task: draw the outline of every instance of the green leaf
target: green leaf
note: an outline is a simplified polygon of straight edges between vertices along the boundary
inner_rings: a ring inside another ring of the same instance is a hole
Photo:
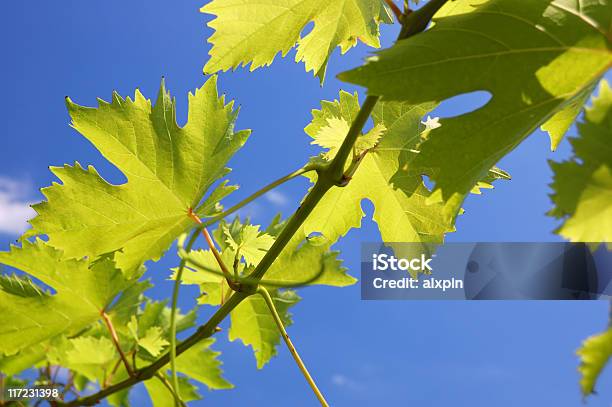
[[[354,284],[357,280],[348,274],[346,268],[342,266],[342,261],[337,258],[339,252],[330,250],[331,246],[334,242],[323,236],[309,236],[302,226],[294,235],[281,253],[269,268],[264,279],[287,285],[324,285],[342,287]],[[276,236],[281,232],[279,228],[275,232],[269,231]]]
[[[216,340],[209,338],[199,342],[178,356],[176,360],[177,371],[186,376],[179,376],[179,384],[181,397],[185,402],[202,398],[197,392],[197,388],[190,383],[189,379],[197,381],[205,385],[210,390],[217,390],[234,388],[232,384],[222,377],[221,362],[216,358],[221,354],[212,350],[211,347]],[[155,406],[170,406],[175,404],[171,394],[165,386],[157,379],[152,379],[144,383]],[[170,366],[167,365],[159,371],[165,375]]]
[[[121,327],[126,325],[131,319],[131,317],[137,313],[141,306],[145,301],[144,291],[154,286],[147,280],[145,281],[137,282],[123,291],[116,301],[107,308],[107,313],[114,324]]]
[[[0,354],[13,354],[20,350],[62,334],[74,335],[98,319],[102,310],[113,301],[117,294],[130,284],[108,258],[91,264],[84,260],[63,260],[62,253],[39,240],[34,243],[24,241],[22,248],[12,246],[10,252],[0,252],[0,263],[19,269],[55,290],[55,294],[51,295],[23,297],[0,289]]]
[[[261,369],[276,353],[276,346],[280,343],[281,335],[269,310],[263,298],[259,295],[253,295],[248,297],[237,306],[231,313],[231,326],[229,332],[230,342],[239,339],[247,346],[251,346],[254,352],[257,363],[257,368]],[[291,316],[287,310],[301,299],[291,290],[284,291],[272,291],[271,295],[281,319],[286,327],[292,323]]]
[[[97,108],[82,107],[66,99],[73,127],[87,139],[113,164],[127,176],[127,182],[120,185],[108,184],[91,165],[86,171],[79,165],[52,168],[53,173],[62,181],[61,185],[56,184],[43,190],[48,201],[34,206],[39,215],[31,222],[36,233],[48,235],[50,244],[65,251],[67,257],[95,257],[102,254],[119,250],[116,256],[118,266],[126,272],[134,273],[143,262],[150,259],[157,260],[176,238],[194,224],[187,214],[191,207],[201,216],[207,216],[218,211],[217,202],[234,189],[223,183],[212,191],[204,203],[199,203],[215,181],[227,173],[225,165],[229,159],[244,143],[249,135],[248,131],[233,132],[237,114],[231,102],[226,105],[223,97],[217,97],[215,76],[189,97],[188,123],[183,127],[177,126],[175,114],[175,101],[165,89],[163,82],[155,106],[137,90],[134,99],[124,98],[115,93],[111,104],[100,100]]]
[[[265,302],[259,295],[251,295],[244,300],[230,313],[231,323],[229,337],[231,341],[239,339],[247,346],[251,346],[254,351],[258,368],[262,368],[276,353],[276,347],[280,340],[280,334]],[[354,279],[346,274],[333,254],[329,253],[329,245],[318,248],[307,243],[294,251],[291,242],[282,253],[294,253],[290,255],[280,255],[265,277],[290,284],[296,280],[303,281],[317,272],[323,266],[324,272],[313,284],[345,285],[354,283]],[[194,284],[199,285],[202,294],[197,302],[204,304],[215,305],[221,304],[222,295],[221,290],[225,292],[222,297],[227,298],[230,291],[223,277],[191,265],[184,270],[182,284],[190,285]],[[300,299],[294,291],[273,289],[270,291],[279,313],[286,326],[292,323],[288,309]],[[191,251],[192,256],[200,263],[211,269],[218,270],[218,265],[211,251]],[[227,248],[221,253],[225,263],[233,258],[233,250]],[[238,226],[234,221],[235,231],[244,225]]]
[[[578,124],[580,137],[570,139],[575,155],[568,161],[557,163],[550,163],[555,175],[552,186],[554,193],[551,197],[556,207],[548,214],[564,220],[557,233],[572,241],[591,242],[612,242],[612,91],[606,81],[601,81],[598,96],[593,98],[592,107],[586,109],[584,122]]]
[[[106,400],[108,404],[114,407],[130,407],[129,398],[129,389],[125,389],[114,393],[108,396]]]
[[[48,351],[49,342],[45,342],[43,343],[39,343],[22,350],[14,355],[6,356],[0,355],[0,372],[6,375],[16,375],[27,369],[37,367],[39,363],[45,359]]]
[[[316,0],[288,0],[281,4],[274,0],[253,1],[229,0],[213,0],[200,10],[218,17],[207,24],[216,31],[208,40],[213,46],[209,53],[211,58],[203,69],[209,73],[231,69],[251,63],[250,70],[271,64],[279,52],[284,56],[297,44],[296,62],[304,61],[306,71],[313,71],[323,82],[330,54],[339,46],[343,54],[357,44],[358,39],[371,47],[379,47],[379,20],[388,20],[382,0],[348,0],[338,1]],[[315,25],[307,35],[302,37],[301,33],[311,21]]]
[[[327,121],[328,125],[320,129],[311,144],[315,144],[327,149],[323,156],[326,160],[331,160],[336,154],[339,147],[349,131],[350,125],[346,120],[336,117],[330,117]],[[385,130],[385,126],[379,123],[366,134],[358,138],[354,146],[354,150],[357,155],[365,151],[374,147],[378,142]]]
[[[133,387],[129,387],[119,391],[108,396],[105,400],[113,407],[130,407],[129,394]],[[123,363],[117,364],[117,369],[111,378],[109,375],[107,379],[109,385],[113,385],[129,378],[129,375]],[[83,376],[78,374],[74,375],[75,382],[75,386],[78,390],[79,387],[84,388],[87,384],[86,378],[81,384],[77,384],[80,378],[82,380]],[[139,360],[137,357],[137,367]],[[143,366],[144,364],[139,365]]]
[[[164,337],[164,333],[160,327],[150,327],[146,332],[144,336],[136,339],[139,346],[143,348],[153,357],[158,357],[162,351],[169,343]]]
[[[147,390],[153,406],[156,407],[166,407],[175,405],[175,400],[170,390],[157,378],[155,377],[144,382],[145,387]],[[190,383],[188,379],[184,377],[179,377],[179,392],[182,400],[185,402],[201,399],[201,395],[197,392],[197,387]],[[164,375],[167,381],[171,382],[169,375]]]
[[[375,206],[374,219],[378,225],[384,242],[441,242],[445,233],[453,230],[452,221],[455,215],[453,211],[446,212],[444,206],[438,202],[429,202],[431,193],[424,184],[420,174],[410,170],[408,163],[419,152],[415,150],[421,139],[421,118],[433,105],[412,106],[404,103],[388,102],[379,102],[375,108],[372,116],[376,127],[386,129],[385,133],[375,147],[366,154],[347,186],[330,190],[323,198],[305,222],[304,227],[307,234],[319,232],[333,243],[353,228],[359,228],[364,214],[360,204],[364,200],[370,200]],[[332,151],[341,144],[344,137],[328,138],[320,143],[319,138],[332,117],[351,124],[359,109],[358,95],[341,92],[339,100],[333,102],[323,101],[321,110],[313,110],[313,121],[304,129],[317,144],[324,145]],[[327,153],[327,159],[331,159],[334,155]],[[313,182],[317,179],[310,175]]]
[[[52,347],[48,356],[48,360],[53,364],[68,368],[81,374],[91,381],[103,382],[105,376],[119,357],[113,344],[110,339],[103,337],[96,338],[89,336],[65,340],[60,344]]]
[[[545,124],[556,140],[577,112],[575,106],[612,64],[611,33],[612,4],[608,1],[540,0],[458,0],[446,4],[437,15],[433,29],[399,42],[389,49],[380,52],[363,66],[340,75],[341,79],[367,87],[369,95],[382,95],[385,100],[399,100],[412,104],[442,100],[458,95],[476,91],[489,91],[493,97],[484,107],[460,116],[441,120],[442,127],[432,131],[427,140],[421,144],[413,165],[415,172],[429,174],[444,201],[454,199],[468,192],[493,166],[539,126]]]
[[[477,182],[477,184],[472,188],[471,193],[478,195],[481,195],[482,193],[481,189],[494,189],[493,182],[497,180],[510,180],[512,176],[505,171],[497,167],[492,167],[484,178]]]
[[[123,346],[125,350],[133,348],[136,344],[146,350],[137,353],[137,367],[146,366],[160,356],[163,350],[169,343],[169,323],[170,309],[166,306],[166,302],[158,302],[147,300],[144,310],[137,317],[133,315],[126,327],[116,326],[116,330],[126,335],[132,340],[130,344]],[[204,384],[210,389],[224,389],[234,387],[222,377],[221,362],[216,359],[221,354],[210,349],[215,339],[207,339],[199,342],[177,357],[177,371],[188,377],[180,377],[183,399],[197,399],[201,398],[196,389],[188,380],[192,379]],[[149,390],[149,385],[153,386],[151,397],[161,397],[155,401],[155,405],[164,405],[164,400],[172,400],[171,395],[164,386],[158,388],[156,381],[161,385],[158,379],[144,382]],[[182,332],[195,326],[196,315],[193,311],[186,314],[177,313],[177,332]],[[129,390],[117,395],[113,401],[113,406],[125,406],[128,399]],[[123,366],[113,375],[111,384],[119,382],[129,377]],[[163,373],[169,370],[169,364],[159,371]],[[159,390],[160,394],[155,393]]]
[[[581,363],[578,370],[581,375],[580,385],[583,396],[587,396],[593,393],[598,377],[609,360],[612,356],[612,327],[605,332],[601,334],[592,336],[588,338],[583,342],[582,346],[577,352]]]
[[[205,385],[211,390],[228,389],[233,388],[232,384],[222,377],[221,362],[217,359],[221,352],[215,352],[210,348],[216,340],[209,338],[198,343],[180,355],[176,360],[177,371]]]
[[[148,301],[143,311],[138,318],[138,323],[139,337],[143,337],[148,330],[153,327],[160,327],[165,334],[168,335],[170,327],[170,316],[171,312],[170,308],[166,306],[167,301],[163,301],[159,302],[155,301]],[[181,314],[179,309],[177,310],[176,323],[176,328],[178,333],[195,326],[197,316],[195,310],[192,310],[186,314]],[[170,339],[167,335],[165,339]]]
[[[555,150],[573,123],[587,101],[589,97],[594,90],[597,82],[593,82],[592,86],[587,86],[580,92],[566,102],[566,107],[556,113],[545,123],[541,126],[542,130],[548,132],[551,143],[551,150]]]
[[[354,284],[357,280],[348,275],[337,258],[337,252],[330,251],[330,247],[333,242],[323,238],[309,238],[301,228],[295,234],[282,252],[269,269],[264,279],[274,281],[273,289],[279,285],[318,285],[343,286]],[[183,273],[182,284],[200,286],[201,295],[197,302],[203,304],[220,305],[222,296],[221,290],[229,291],[225,278],[220,275],[221,271],[213,254],[210,250],[193,250],[189,256],[205,267],[204,269],[189,262]],[[259,226],[240,223],[239,217],[228,225],[222,222],[213,234],[222,249],[221,256],[224,263],[229,267],[233,264],[235,256],[235,243],[229,244],[229,237],[225,243],[222,239],[232,234],[236,240],[246,231],[254,236],[255,232],[259,233]],[[276,226],[266,231],[270,233],[265,235],[270,245],[281,230],[283,224],[278,218]],[[239,275],[243,274],[247,267],[249,271],[265,254],[262,250],[257,261],[249,265],[241,262],[238,268]],[[175,272],[171,278],[177,277]],[[209,271],[216,269],[217,273]]]
[[[274,238],[266,233],[259,230],[259,226],[255,225],[247,224],[241,226],[236,233],[232,233],[224,223],[222,226],[225,237],[225,241],[234,252],[238,252],[245,261],[248,267],[257,264],[263,257],[274,242]]]
[[[200,264],[206,266],[208,270],[203,269],[189,263],[188,267],[184,268],[182,279],[182,284],[187,285],[199,285],[201,294],[197,302],[201,304],[218,305],[221,303],[222,295],[222,290],[227,291],[228,287],[223,276],[210,272],[211,269],[221,273],[219,266],[213,254],[210,250],[194,250],[190,252],[190,256]],[[234,257],[234,252],[230,250],[226,249],[221,254],[224,264],[232,264]],[[171,279],[176,279],[176,269],[175,269]]]

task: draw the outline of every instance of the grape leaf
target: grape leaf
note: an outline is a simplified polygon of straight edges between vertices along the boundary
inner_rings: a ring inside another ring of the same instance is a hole
[[[142,367],[151,363],[160,355],[169,342],[170,334],[169,324],[170,310],[166,305],[166,301],[158,302],[146,299],[144,308],[137,316],[133,316],[126,326],[114,326],[121,338],[122,348],[127,349],[133,349],[136,345],[146,350],[139,351],[136,356],[137,366]],[[208,339],[199,342],[177,357],[177,371],[187,376],[180,378],[182,389],[197,399],[202,398],[196,393],[190,393],[196,388],[189,382],[190,378],[204,384],[210,389],[225,389],[233,386],[222,377],[221,362],[216,359],[221,354],[210,349],[215,339]],[[196,315],[193,311],[186,314],[177,313],[177,334],[195,326]],[[112,401],[111,405],[120,406],[127,405],[129,389],[118,393]],[[113,375],[111,384],[119,382],[129,377],[123,366]],[[172,396],[165,389],[159,403],[163,405],[163,401]],[[167,365],[159,371],[164,374],[171,368]],[[155,381],[146,382],[156,386]],[[162,389],[155,387],[155,391]]]
[[[315,139],[310,143],[320,146],[328,150],[323,155],[324,159],[329,160],[333,159],[349,130],[350,124],[342,118],[334,117],[330,117],[327,121],[328,125],[319,129]],[[374,147],[378,142],[385,130],[385,127],[379,123],[367,133],[358,138],[354,146],[354,152],[358,155],[367,150]]]
[[[175,103],[162,82],[157,101],[154,106],[137,90],[133,100],[114,94],[111,104],[100,100],[97,108],[81,107],[66,99],[73,127],[92,143],[105,157],[126,175],[128,181],[121,185],[110,185],[91,166],[86,170],[79,165],[52,168],[53,173],[63,182],[42,190],[48,201],[34,206],[39,215],[31,221],[35,233],[48,235],[50,244],[63,250],[68,257],[95,257],[101,254],[120,250],[116,255],[117,265],[127,273],[133,273],[147,259],[157,260],[176,238],[194,224],[186,214],[191,207],[202,217],[217,211],[216,203],[234,189],[223,183],[212,191],[204,203],[198,204],[215,181],[227,173],[225,165],[229,159],[246,141],[250,131],[233,132],[237,113],[233,108],[233,101],[226,105],[223,97],[217,97],[216,80],[215,76],[189,97],[188,123],[183,128],[177,125],[175,115]]]
[[[154,286],[147,280],[135,283],[122,292],[116,301],[107,308],[107,313],[115,325],[122,327],[127,325],[133,315],[137,314],[140,307],[145,301],[144,291]]]
[[[197,381],[205,385],[211,390],[217,390],[234,388],[232,384],[222,377],[221,362],[216,358],[221,354],[212,350],[211,346],[216,340],[209,338],[199,342],[178,356],[176,360],[177,371],[187,376],[179,376],[180,382],[180,390],[181,398],[185,401],[200,399],[201,397],[197,392],[195,387],[187,380],[189,378]],[[155,405],[164,406],[173,405],[174,401],[171,394],[161,383],[158,379],[145,381],[145,385]],[[169,367],[167,364],[164,368],[160,369],[160,373],[165,374]]]
[[[352,276],[348,275],[337,258],[337,252],[330,251],[331,242],[321,238],[307,238],[302,228],[295,234],[282,252],[269,269],[262,284],[266,285],[265,280],[272,280],[275,284],[270,288],[275,288],[279,285],[327,285],[340,287],[354,284],[356,280]],[[199,285],[201,293],[198,302],[202,304],[220,305],[222,296],[221,290],[228,291],[228,287],[214,256],[210,250],[193,250],[189,256],[207,268],[203,269],[189,262],[183,273],[182,284],[189,285]],[[241,223],[238,217],[229,225],[222,221],[213,234],[220,246],[222,261],[229,267],[234,264],[235,252],[229,243],[223,239],[229,233],[235,236],[239,236],[242,230],[259,230],[260,227]],[[283,223],[277,218],[276,228],[268,228],[266,236],[271,239],[277,236],[282,228]],[[241,262],[238,268],[239,275],[243,275],[246,271],[251,271],[253,267]],[[175,272],[171,278],[176,278]],[[216,270],[216,274],[209,270]]]
[[[229,288],[223,276],[210,272],[211,268],[221,274],[221,270],[213,254],[210,250],[194,250],[190,252],[190,256],[200,264],[204,265],[209,270],[203,269],[190,263],[183,271],[182,280],[182,285],[198,285],[201,293],[197,303],[203,304],[216,305],[220,304],[225,293]],[[225,265],[232,265],[236,254],[230,249],[226,249],[221,252],[221,257]],[[176,270],[174,268],[171,279],[176,279]],[[243,271],[243,266],[238,270]]]
[[[275,260],[266,273],[265,280],[273,280],[276,285],[327,285],[340,287],[353,284],[357,281],[351,276],[347,274],[337,257],[338,252],[331,251],[330,247],[333,242],[318,236],[310,236],[304,232],[304,228],[299,228],[281,253]],[[266,232],[272,238],[271,245],[284,226],[284,222],[278,215],[271,223]],[[237,216],[228,229],[235,234],[249,225],[248,221],[242,224]],[[220,227],[214,233],[216,240],[221,241],[221,231],[226,229]],[[214,259],[209,252],[208,257],[208,265],[214,268]],[[230,253],[225,254],[225,249],[230,246],[222,246],[224,255],[229,259],[234,255]],[[371,140],[380,136],[374,132],[369,132]]]
[[[166,305],[166,301],[159,302],[147,300],[143,311],[132,314],[128,323],[124,325],[115,324],[115,329],[129,341],[126,348],[141,348],[144,350],[137,355],[141,358],[152,360],[160,355],[166,346],[169,345],[170,335],[170,310]],[[185,315],[180,313],[177,309],[176,320],[177,334],[194,326],[196,318],[196,312],[192,311]]]
[[[139,335],[142,337],[146,331],[153,327],[160,327],[165,334],[165,339],[169,339],[170,321],[170,317],[171,311],[167,304],[168,301],[148,301],[145,306],[143,311],[138,317],[138,323]],[[195,310],[192,310],[185,314],[181,314],[179,309],[177,310],[176,321],[176,328],[178,333],[195,326],[197,316]]]
[[[270,291],[279,313],[286,324],[291,324],[288,309],[300,299],[293,290],[278,290],[278,284],[322,284],[336,286],[343,286],[355,283],[355,279],[347,274],[340,261],[336,259],[337,253],[329,251],[331,243],[325,239],[307,238],[300,228],[267,272],[262,284],[266,285],[265,280],[273,281]],[[230,313],[231,323],[229,334],[230,340],[240,339],[244,344],[253,348],[258,368],[262,368],[276,353],[276,347],[280,340],[280,334],[265,302],[259,295],[252,295],[246,299]],[[205,268],[188,262],[182,278],[182,285],[198,285],[202,294],[198,300],[200,304],[219,305],[231,292],[220,271],[217,261],[210,250],[191,251],[190,256]],[[259,233],[259,227],[252,227],[248,223],[242,224],[237,217],[229,226],[223,222],[213,234],[221,248],[221,256],[225,265],[232,265],[236,255],[230,244],[222,239],[228,235],[240,236],[242,230],[255,230]],[[278,235],[283,225],[277,217],[273,222],[273,227],[266,229],[270,237]],[[239,275],[247,275],[254,268],[242,262],[238,270]],[[217,270],[216,274],[206,270]],[[177,278],[174,272],[172,279]]]
[[[195,345],[177,357],[177,370],[181,373],[205,385],[212,390],[228,389],[233,388],[232,384],[222,377],[221,363],[217,358],[221,353],[214,351],[210,348],[216,340],[209,338],[199,342]]]
[[[62,334],[73,335],[97,320],[102,310],[109,305],[118,293],[130,285],[110,259],[105,259],[90,264],[84,260],[62,260],[62,253],[38,239],[35,243],[24,241],[22,248],[12,246],[10,252],[0,252],[0,263],[19,269],[54,289],[56,294],[40,296],[23,296],[0,290],[0,354],[13,354],[20,350]]]
[[[437,202],[429,204],[430,192],[423,183],[421,175],[410,170],[408,163],[416,153],[416,148],[420,140],[421,118],[433,105],[412,106],[407,104],[379,102],[372,115],[376,128],[386,128],[385,133],[378,144],[367,153],[347,186],[329,190],[305,222],[304,227],[307,234],[318,232],[333,242],[353,228],[360,227],[363,214],[360,203],[367,198],[375,205],[374,219],[377,223],[384,241],[389,242],[441,242],[445,232],[453,231],[452,220],[455,214],[446,214],[443,205]],[[313,121],[304,129],[316,142],[331,149],[325,156],[328,160],[333,158],[333,144],[340,145],[344,137],[337,137],[332,141],[328,136],[324,143],[318,140],[332,118],[340,119],[351,124],[360,109],[357,94],[352,95],[341,91],[339,100],[322,102],[322,110],[313,110]],[[316,175],[309,178],[314,182]],[[402,175],[396,177],[399,170]]]
[[[551,150],[555,150],[573,123],[594,90],[596,85],[596,81],[591,86],[587,86],[567,102],[567,106],[555,114],[545,123],[541,126],[542,130],[546,131],[549,135],[551,143]]]
[[[281,335],[269,310],[263,298],[259,295],[252,295],[243,300],[231,313],[231,326],[229,332],[230,342],[239,339],[247,346],[251,346],[254,352],[258,369],[262,368],[276,353],[276,346],[280,343]],[[291,316],[287,310],[301,299],[293,290],[274,290],[270,293],[281,319],[286,328],[292,323]]]
[[[96,381],[102,383],[107,372],[113,368],[113,365],[119,357],[113,344],[110,339],[103,337],[96,338],[91,336],[83,336],[72,339],[64,339],[50,348],[47,357],[48,361],[52,364],[61,366],[72,370],[84,376],[91,381]]]
[[[132,320],[128,324],[128,328],[132,334],[133,337],[138,345],[148,352],[151,357],[158,357],[162,351],[169,343],[164,337],[164,333],[160,327],[156,326],[149,327],[143,335],[139,335],[138,322],[135,316],[132,316]]]
[[[572,241],[593,242],[612,242],[612,90],[605,80],[601,82],[598,96],[593,98],[592,107],[586,109],[583,123],[578,124],[580,137],[569,139],[576,155],[568,161],[557,163],[550,163],[555,175],[552,186],[554,193],[551,197],[556,206],[548,214],[564,220],[557,233]]]
[[[342,266],[342,261],[337,258],[339,252],[331,250],[331,246],[334,242],[323,236],[312,235],[302,226],[296,232],[280,254],[270,267],[265,276],[265,280],[273,280],[276,284],[291,285],[325,285],[339,287],[343,287],[354,284],[357,280],[347,273],[347,269]],[[268,228],[268,232],[277,237],[285,223],[280,222],[272,228]]]
[[[123,326],[116,326],[117,331],[127,336],[131,342],[131,347],[138,346],[146,350],[146,354],[139,353],[139,357],[145,357],[151,359],[159,356],[164,348],[169,345],[170,333],[170,308],[167,307],[167,301],[152,301],[147,298],[144,308],[141,312],[136,312],[130,316],[129,322]],[[177,334],[194,326],[197,316],[194,310],[184,315],[177,308],[176,321]]]
[[[143,382],[151,400],[151,405],[154,407],[166,407],[175,405],[175,400],[169,389],[157,378],[155,377]],[[187,402],[201,399],[201,396],[198,392],[197,387],[192,384],[186,377],[179,377],[179,391],[181,398],[185,402]],[[166,374],[163,374],[168,383],[172,383],[170,377]]]
[[[33,345],[15,354],[7,356],[0,354],[0,372],[6,375],[16,375],[27,369],[37,367],[39,363],[45,359],[49,348],[49,342],[44,342]]]
[[[305,243],[296,253],[288,248],[282,252],[292,253],[279,257],[266,275],[266,279],[274,280],[275,284],[295,284],[303,282],[313,277],[318,277],[308,284],[321,284],[341,286],[353,284],[355,279],[347,275],[334,254],[329,253],[325,246],[310,246],[310,243]],[[230,313],[231,323],[230,340],[241,339],[245,345],[253,347],[258,368],[262,368],[276,353],[275,349],[281,339],[273,318],[263,299],[257,294],[246,299]],[[222,276],[205,271],[194,265],[184,270],[182,284],[199,286],[201,293],[198,302],[202,304],[220,305],[222,298],[228,298],[231,291]],[[269,289],[281,317],[285,323],[291,324],[288,308],[300,299],[292,290],[282,291],[275,287]],[[218,266],[212,252],[199,250],[191,253],[199,262],[214,270],[218,270]],[[226,250],[221,255],[226,259],[234,258],[230,251]],[[328,253],[322,254],[321,249]]]
[[[284,57],[297,42],[296,62],[304,61],[306,71],[313,71],[323,82],[330,54],[339,46],[343,54],[356,44],[358,39],[371,47],[379,47],[379,20],[390,21],[385,6],[381,0],[349,0],[337,1],[315,0],[289,0],[282,3],[272,0],[213,0],[200,10],[218,17],[207,24],[216,31],[208,40],[213,46],[209,53],[211,57],[203,70],[210,73],[232,69],[251,63],[250,70],[271,64],[279,51]],[[310,22],[314,23],[312,30],[302,38],[301,33]]]
[[[592,336],[586,339],[577,353],[580,358],[580,365],[578,369],[581,375],[580,382],[581,391],[585,397],[593,393],[598,377],[608,361],[612,356],[612,327],[604,333]]]
[[[470,192],[477,195],[481,195],[482,193],[481,189],[494,189],[493,182],[497,180],[510,180],[511,178],[510,174],[503,170],[497,167],[493,167],[484,178],[477,182]]]
[[[267,251],[274,242],[273,238],[265,232],[260,232],[259,226],[248,224],[244,224],[234,234],[227,226],[223,225],[223,230],[225,237],[225,241],[233,251],[239,253],[246,263],[248,267],[257,264],[263,257]]]
[[[475,91],[489,91],[493,97],[484,107],[460,116],[441,120],[442,128],[436,130],[419,148],[420,153],[413,162],[416,171],[428,174],[445,201],[467,192],[504,156],[540,125],[552,130],[552,135],[557,139],[577,112],[575,106],[612,64],[611,33],[612,4],[608,1],[542,0],[458,0],[446,4],[437,15],[432,29],[399,42],[389,49],[379,52],[363,66],[340,75],[341,79],[367,87],[369,94],[382,96],[386,100],[399,100],[414,104],[443,100],[457,95]]]

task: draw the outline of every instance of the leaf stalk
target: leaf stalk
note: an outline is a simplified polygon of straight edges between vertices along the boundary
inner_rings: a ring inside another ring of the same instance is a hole
[[[120,356],[121,360],[123,363],[129,376],[133,376],[134,372],[125,354],[121,348],[118,336],[116,331],[108,314],[103,309],[100,314],[103,320],[104,321],[109,332],[113,343]]]

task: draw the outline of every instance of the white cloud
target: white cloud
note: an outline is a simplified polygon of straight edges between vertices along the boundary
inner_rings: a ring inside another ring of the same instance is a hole
[[[337,386],[341,386],[345,385],[348,380],[344,375],[340,374],[334,374],[332,377],[332,383]]]
[[[276,190],[271,190],[265,194],[265,198],[271,203],[279,206],[283,206],[286,205],[289,199],[286,195]]]
[[[360,383],[342,374],[337,374],[332,375],[331,381],[335,386],[345,388],[352,391],[360,391],[364,388]]]
[[[243,222],[246,217],[251,219],[255,218],[261,214],[262,210],[261,206],[256,202],[252,202],[235,212],[234,216],[239,216]]]
[[[11,179],[0,176],[0,233],[15,235],[19,235],[26,231],[29,227],[27,220],[35,216],[35,212],[30,206],[31,202],[26,199],[31,189],[27,183],[21,183]]]

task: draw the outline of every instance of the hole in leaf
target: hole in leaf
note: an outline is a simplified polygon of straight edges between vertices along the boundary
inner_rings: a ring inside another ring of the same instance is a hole
[[[424,184],[429,191],[433,191],[435,186],[435,182],[427,175],[423,174],[421,176]]]
[[[319,232],[311,232],[307,237],[308,240],[312,239],[321,238],[323,237],[323,234]]]
[[[475,111],[485,106],[492,99],[492,94],[487,91],[475,91],[454,96],[441,102],[441,104],[428,115],[435,117],[437,116],[447,118],[459,116]]]
[[[310,21],[305,25],[300,34],[300,38],[304,38],[305,37],[313,30],[314,26],[314,22]]]
[[[327,239],[322,233],[318,232],[312,232],[307,236],[305,241],[301,243],[299,247],[300,247],[307,243],[314,246],[324,245],[327,241]]]

